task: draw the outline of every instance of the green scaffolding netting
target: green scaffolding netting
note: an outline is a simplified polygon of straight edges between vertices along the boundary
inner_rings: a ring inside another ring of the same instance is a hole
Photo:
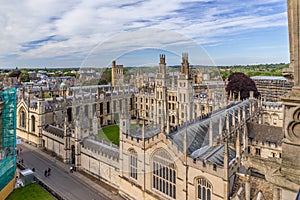
[[[0,106],[2,107],[0,115],[0,191],[14,178],[16,167],[16,109],[16,89],[7,89],[9,90],[0,91]]]

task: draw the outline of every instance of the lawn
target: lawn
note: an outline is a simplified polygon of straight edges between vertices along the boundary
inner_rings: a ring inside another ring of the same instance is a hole
[[[32,183],[24,187],[19,188],[15,190],[10,194],[6,200],[52,200],[56,199],[52,197],[49,193],[36,183]]]
[[[103,128],[99,130],[99,139],[103,139],[119,146],[119,126],[117,125],[111,125],[113,126],[108,126]],[[134,129],[138,126],[142,126],[141,124],[137,125],[138,124],[131,124],[130,127],[130,129]]]
[[[112,125],[114,126],[109,126],[105,127],[100,130],[99,131],[99,137],[100,139],[104,139],[113,143],[114,144],[118,145],[119,147],[119,126],[117,125]]]

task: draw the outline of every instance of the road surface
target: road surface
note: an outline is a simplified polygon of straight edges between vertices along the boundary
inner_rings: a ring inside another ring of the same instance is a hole
[[[70,173],[67,169],[62,168],[62,167],[55,158],[46,155],[38,151],[41,151],[27,145],[21,145],[22,151],[19,156],[19,159],[23,159],[24,164],[26,168],[31,168],[29,169],[35,168],[35,172],[36,176],[40,178],[42,181],[53,189],[59,194],[63,196],[64,198],[72,200],[98,200],[115,199],[119,199],[120,197],[113,197],[115,196],[112,192],[110,197],[101,193],[95,189],[91,187],[85,182],[81,180],[74,174],[79,172]],[[51,167],[51,174],[49,177],[45,177],[44,174],[45,170]]]

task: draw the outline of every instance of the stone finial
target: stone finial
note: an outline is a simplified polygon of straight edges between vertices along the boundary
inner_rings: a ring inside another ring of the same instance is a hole
[[[213,146],[213,127],[212,118],[210,118],[209,131],[209,146]]]
[[[44,95],[43,94],[43,90],[41,86],[39,92],[38,98],[39,96],[39,99],[43,99]]]
[[[249,94],[250,99],[253,99],[254,97],[254,91],[250,91]]]
[[[165,54],[160,54],[160,64],[166,64],[165,61]]]
[[[222,136],[223,132],[223,127],[222,120],[222,116],[220,116],[219,121],[219,134],[221,141],[223,136],[223,134]]]

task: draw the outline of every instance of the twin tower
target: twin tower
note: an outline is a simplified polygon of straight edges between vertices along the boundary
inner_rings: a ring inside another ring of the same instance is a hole
[[[116,65],[116,61],[112,61],[112,85],[113,87],[118,86],[122,86],[124,83],[124,69],[123,65]],[[188,53],[182,53],[181,73],[183,75],[187,78],[190,78],[189,67],[188,57]],[[166,69],[165,54],[160,54],[159,73],[166,73]]]

